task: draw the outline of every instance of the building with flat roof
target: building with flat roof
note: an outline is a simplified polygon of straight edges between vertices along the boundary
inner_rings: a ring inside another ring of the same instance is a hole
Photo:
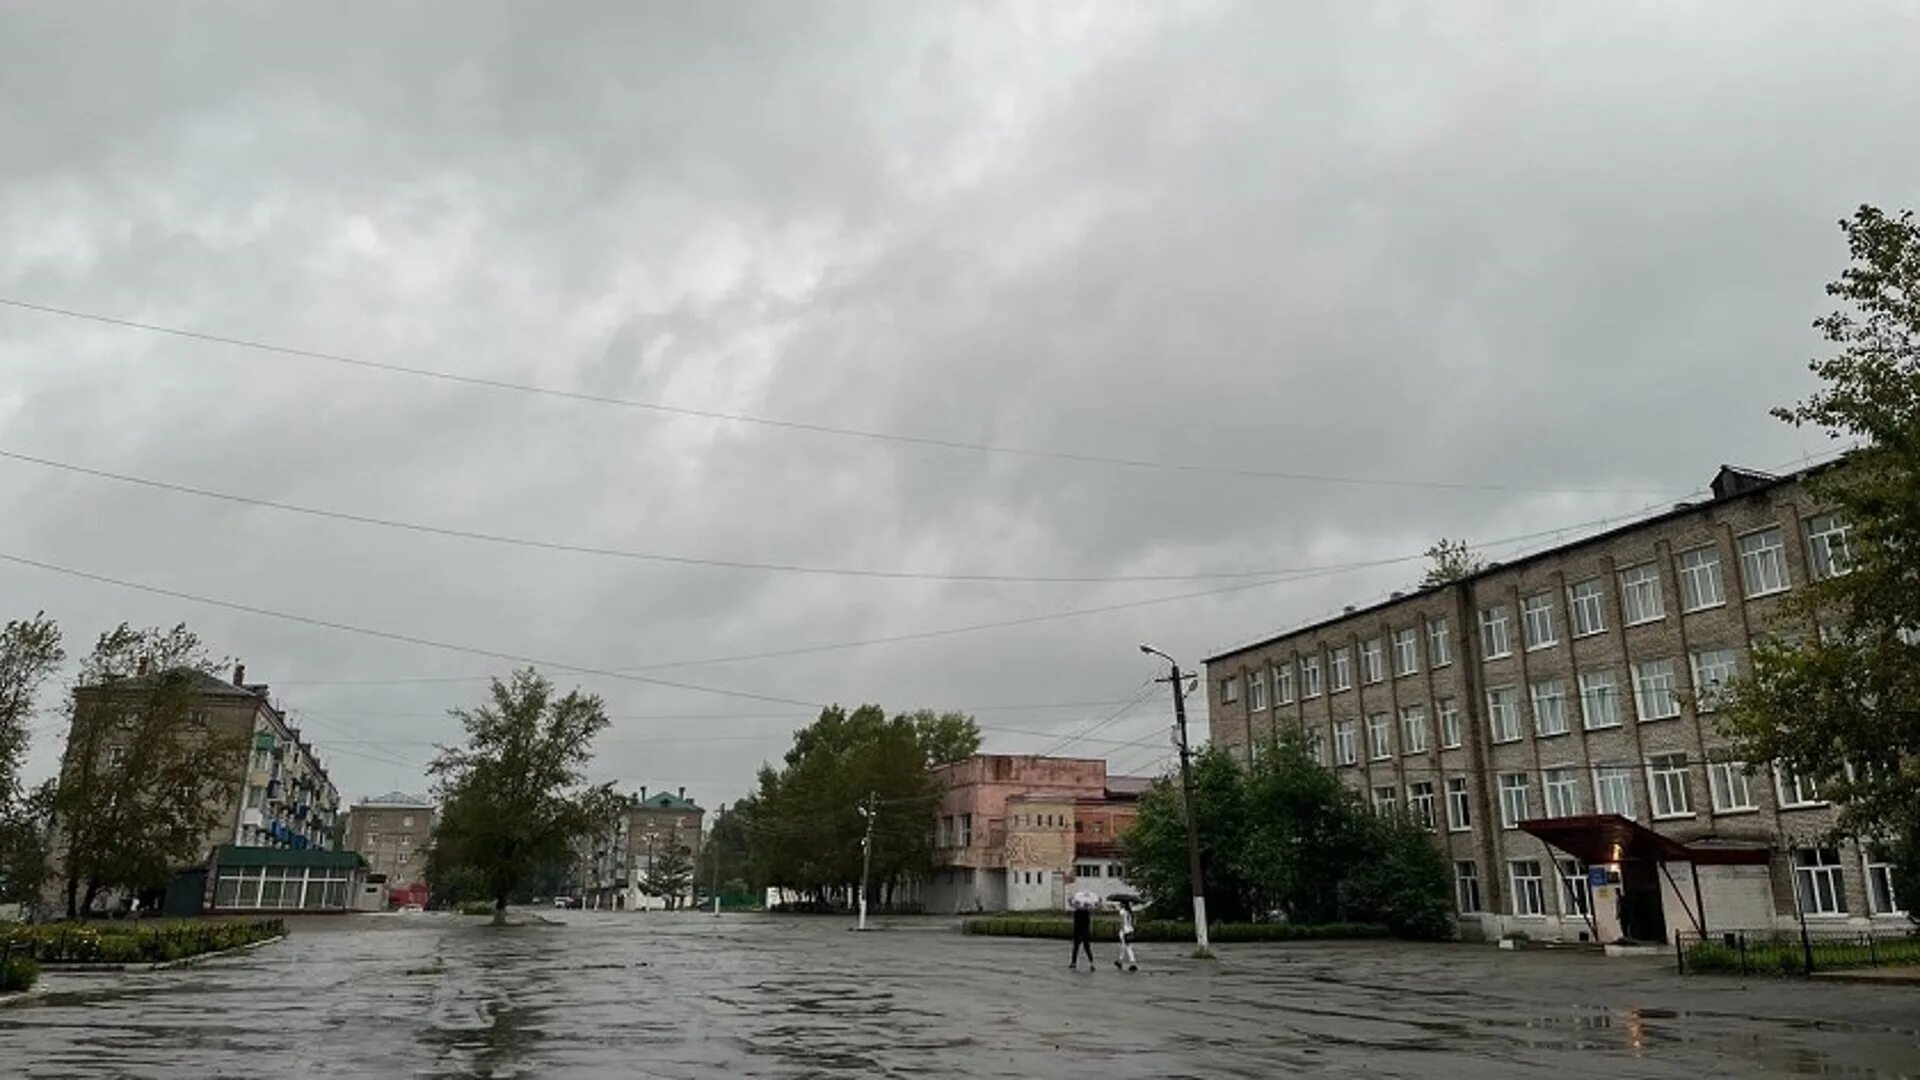
[[[437,810],[428,798],[396,791],[351,804],[346,817],[346,849],[359,853],[368,863],[370,881],[384,885],[389,906],[425,904],[427,896],[426,867]]]
[[[1812,501],[1802,480],[1721,467],[1709,499],[1389,600],[1212,656],[1205,662],[1212,742],[1250,757],[1282,731],[1302,732],[1310,751],[1382,810],[1408,810],[1426,824],[1451,861],[1462,934],[1490,938],[1520,930],[1535,938],[1667,941],[1675,931],[1780,927],[1794,923],[1802,910],[1813,924],[1865,924],[1898,918],[1911,898],[1895,897],[1887,860],[1871,845],[1824,839],[1836,820],[1816,778],[1737,758],[1712,721],[1718,688],[1749,666],[1749,643],[1767,634],[1809,632],[1780,622],[1781,604],[1797,587],[1847,569],[1847,524]]]
[[[1137,816],[1137,799],[1147,783],[1140,778],[1108,776],[1105,760],[1023,755],[978,755],[934,770],[945,786],[936,821],[935,866],[920,894],[928,912],[1061,909],[1074,891],[1089,890],[1104,896],[1131,891],[1123,876],[1116,842]]]

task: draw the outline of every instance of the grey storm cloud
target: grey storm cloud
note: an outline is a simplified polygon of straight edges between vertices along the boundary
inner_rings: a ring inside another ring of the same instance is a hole
[[[0,450],[214,490],[472,531],[719,559],[956,574],[1107,577],[1279,570],[1403,557],[1444,534],[1490,541],[1621,515],[1695,490],[1721,461],[1776,467],[1827,448],[1765,415],[1806,390],[1812,320],[1844,252],[1832,223],[1862,201],[1910,204],[1920,166],[1915,8],[1896,4],[1253,4],[167,5],[13,5],[0,24],[0,296],[200,331],[592,395],[938,440],[1392,483],[1314,482],[935,448],[487,390],[0,308]],[[759,698],[978,709],[992,748],[1039,751],[1145,689],[1140,639],[1189,658],[1405,584],[1411,562],[1090,615],[860,647],[807,649],[1222,589],[1233,580],[1061,584],[860,579],[673,565],[514,548],[286,514],[0,460],[0,552],[175,591],[408,636],[759,695],[737,698],[555,670],[605,695],[615,718],[596,771],[631,784],[685,784],[707,802],[735,797],[808,710]],[[111,624],[186,621],[277,689],[353,794],[421,785],[420,766],[502,661],[268,618],[3,564],[7,617],[48,610],[80,649]],[[1118,768],[1152,768],[1164,754],[1165,701],[1150,696],[1105,727]],[[32,760],[50,771],[60,732],[48,717]]]

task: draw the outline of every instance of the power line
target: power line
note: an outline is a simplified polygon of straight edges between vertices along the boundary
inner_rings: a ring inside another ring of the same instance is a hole
[[[1154,687],[1153,681],[1149,679],[1144,683],[1135,696],[1111,714],[1104,718],[1091,724],[1078,733],[1070,735],[1041,752],[1043,756],[1050,756],[1101,729],[1121,719],[1152,695]]]
[[[475,387],[696,418],[864,440],[1133,469],[1225,475],[1302,482],[1378,487],[1567,494],[1650,494],[1644,490],[1561,488],[1430,480],[1355,477],[1176,462],[1078,452],[1039,449],[854,428],[712,410],[514,382],[199,331],[0,296],[0,306],[180,338]]]
[[[1,449],[0,458],[8,460],[126,484],[292,514],[436,536],[563,553],[701,567],[890,580],[1002,584],[1085,584],[1135,582],[1164,582],[1260,578],[1295,572],[1284,569],[1178,574],[1068,575],[953,573],[826,566],[728,559],[605,547],[468,530],[253,497],[196,486],[137,476]]]
[[[484,649],[216,599],[79,570],[0,552],[0,560],[52,573],[219,608],[316,627],[538,667],[609,678],[686,691],[793,705],[812,709],[825,707],[819,703],[748,691],[707,686],[571,664],[512,653]]]

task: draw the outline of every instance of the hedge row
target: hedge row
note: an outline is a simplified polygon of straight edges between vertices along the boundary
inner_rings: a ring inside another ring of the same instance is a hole
[[[1735,973],[1755,975],[1806,974],[1806,947],[1795,937],[1769,937],[1746,940],[1743,944],[1729,945],[1718,938],[1692,942],[1685,947],[1684,970],[1689,973]],[[1920,936],[1877,938],[1870,943],[1865,936],[1813,938],[1812,943],[1814,970],[1838,970],[1879,966],[1920,965]]]
[[[212,921],[154,925],[57,923],[9,926],[0,932],[0,942],[15,956],[22,956],[46,964],[81,963],[161,963],[231,949],[284,935],[285,923],[277,918],[246,921]]]
[[[1209,931],[1210,941],[1218,943],[1378,938],[1388,936],[1387,928],[1379,925],[1343,923],[1312,925],[1284,923],[1228,923],[1213,925]],[[1055,939],[1069,939],[1073,925],[1070,919],[1053,916],[996,916],[972,918],[963,921],[963,933],[976,935]],[[1193,923],[1186,921],[1164,920],[1143,920],[1136,923],[1135,940],[1145,942],[1189,942],[1194,938]],[[1094,918],[1092,927],[1095,940],[1110,942],[1118,940],[1118,921],[1110,918]]]

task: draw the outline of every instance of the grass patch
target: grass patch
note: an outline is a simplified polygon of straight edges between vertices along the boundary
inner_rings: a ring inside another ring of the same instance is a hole
[[[476,901],[463,901],[457,905],[456,910],[459,915],[466,916],[492,916],[495,912],[495,904],[491,901],[480,900]]]
[[[1389,936],[1385,926],[1343,923],[1316,925],[1282,923],[1232,923],[1213,926],[1208,930],[1211,943],[1266,942],[1376,938]],[[1069,940],[1072,929],[1071,918],[1049,916],[998,916],[965,919],[962,932],[975,935]],[[1135,942],[1190,942],[1194,937],[1192,922],[1169,920],[1143,920],[1136,923]],[[1118,920],[1095,917],[1092,928],[1095,941],[1110,942],[1118,941]]]
[[[150,926],[137,923],[61,923],[9,926],[0,935],[13,954],[43,964],[129,963],[133,964],[167,962],[244,946],[285,934],[285,923],[277,918],[246,921],[182,921]]]
[[[1689,943],[1684,950],[1684,970],[1688,973],[1722,973],[1760,975],[1806,974],[1807,964],[1806,947],[1796,935],[1788,933],[1773,936],[1737,938],[1729,945],[1723,937]],[[1874,938],[1864,935],[1816,937],[1810,939],[1814,972],[1920,964],[1920,935]]]

